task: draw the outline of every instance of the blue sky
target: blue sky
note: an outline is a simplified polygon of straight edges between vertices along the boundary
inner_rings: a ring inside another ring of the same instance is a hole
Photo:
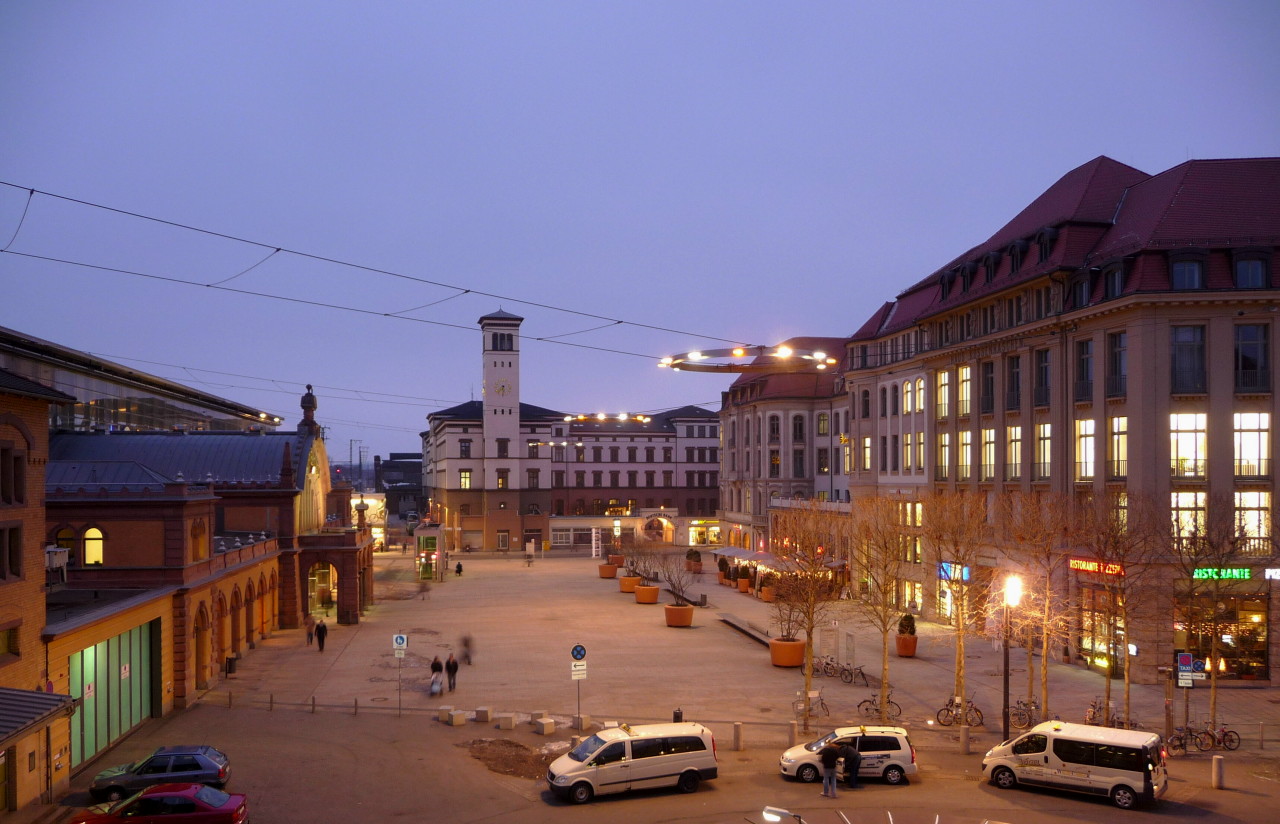
[[[1280,5],[1272,2],[838,2],[219,2],[6,2],[0,6],[0,178],[1,324],[277,413],[294,426],[303,383],[314,383],[333,452],[343,459],[357,442],[374,454],[415,450],[428,413],[480,395],[478,317],[500,308],[524,316],[522,400],[568,412],[654,411],[690,403],[716,407],[729,378],[658,370],[658,356],[733,341],[765,345],[796,335],[849,335],[884,301],[986,238],[1065,172],[1102,154],[1152,174],[1194,158],[1276,156],[1280,142]],[[117,209],[115,213],[38,194],[28,188]],[[201,233],[122,215],[121,211],[205,230]],[[49,262],[35,255],[135,273]]]

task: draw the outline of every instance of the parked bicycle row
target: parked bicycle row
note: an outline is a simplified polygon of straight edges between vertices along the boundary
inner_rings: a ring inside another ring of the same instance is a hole
[[[829,677],[839,677],[845,684],[850,684],[860,679],[864,686],[869,686],[869,682],[862,665],[856,666],[849,663],[840,663],[833,655],[815,657],[812,662],[812,671],[814,675],[823,675]]]

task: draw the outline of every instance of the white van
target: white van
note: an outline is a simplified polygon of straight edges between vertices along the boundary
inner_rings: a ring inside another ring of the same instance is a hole
[[[700,781],[717,778],[718,768],[714,737],[706,727],[694,722],[611,727],[588,737],[570,752],[557,758],[550,766],[547,777],[551,790],[558,796],[579,803],[586,803],[595,795],[621,792],[633,789],[673,786],[686,793],[696,792]]]
[[[1027,732],[989,750],[984,757],[983,773],[995,786],[1007,789],[1023,783],[1109,797],[1118,808],[1127,809],[1159,799],[1166,792],[1168,780],[1160,737],[1150,732],[1101,727],[1057,721],[1039,723]]]

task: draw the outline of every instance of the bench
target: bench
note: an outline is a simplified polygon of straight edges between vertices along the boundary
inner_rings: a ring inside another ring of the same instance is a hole
[[[738,616],[726,613],[718,613],[717,617],[723,622],[760,643],[767,646],[770,639],[768,631]]]

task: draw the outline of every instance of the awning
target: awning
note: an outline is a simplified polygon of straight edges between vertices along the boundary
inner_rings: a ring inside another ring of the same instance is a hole
[[[31,731],[43,728],[61,714],[70,714],[79,701],[73,696],[0,687],[0,750],[5,748]]]

